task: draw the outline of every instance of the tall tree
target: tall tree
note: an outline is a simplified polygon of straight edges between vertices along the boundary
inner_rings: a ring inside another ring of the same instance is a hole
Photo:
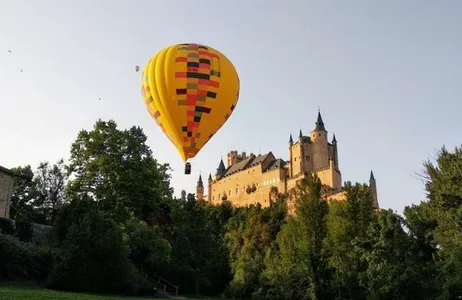
[[[52,165],[48,162],[43,162],[39,165],[34,178],[34,182],[37,194],[37,198],[34,203],[34,204],[40,212],[43,217],[43,223],[48,224],[53,224],[56,218],[56,216],[60,208],[66,203],[65,190],[67,175],[65,168],[64,160],[62,159]]]
[[[422,299],[435,299],[435,291],[433,281],[434,277],[434,272],[433,265],[424,259],[420,254],[419,244],[414,239],[405,232],[405,220],[390,210],[378,212],[377,220],[371,223],[365,238],[358,239],[357,247],[361,255],[361,259],[365,262],[367,267],[362,274],[362,283],[367,292],[367,299]]]
[[[359,275],[366,266],[360,259],[360,255],[354,246],[354,239],[365,237],[368,229],[374,217],[374,204],[372,195],[367,186],[357,183],[354,185],[347,181],[343,189],[346,194],[346,201],[334,202],[330,203],[330,211],[327,219],[328,233],[325,243],[326,248],[329,253],[329,266],[335,270],[336,292],[338,299],[357,299],[364,296],[364,292],[360,284],[360,280]]]
[[[14,173],[14,182],[11,199],[10,216],[11,219],[15,220],[36,221],[34,217],[34,213],[33,204],[36,194],[35,184],[33,180],[34,174],[30,165],[26,165],[28,166],[12,168],[12,172]]]
[[[451,299],[462,296],[462,279],[460,275],[462,272],[462,147],[456,147],[452,153],[443,147],[436,160],[436,164],[429,161],[426,162],[424,171],[425,185],[428,196],[428,204],[423,204],[429,208],[425,211],[426,217],[421,212],[420,216],[424,216],[421,223],[425,224],[427,229],[432,230],[426,234],[434,240],[434,244],[439,248],[438,255],[440,267],[440,271],[439,278],[441,279],[442,299]]]
[[[139,274],[128,258],[129,246],[121,228],[97,207],[97,203],[86,196],[78,201],[73,201],[62,209],[58,215],[56,222],[55,257],[52,271],[48,283],[48,287],[72,291],[110,293],[127,292],[132,286],[133,282],[139,280]]]
[[[271,207],[263,208],[258,204],[247,209],[241,209],[239,213],[230,220],[228,224],[228,231],[225,236],[230,257],[230,265],[233,277],[226,292],[229,297],[248,298],[259,289],[260,283],[260,278],[265,267],[265,258],[266,252],[276,240],[277,235],[285,221],[287,213],[286,203],[281,197]]]
[[[265,299],[305,299],[309,300],[326,299],[331,299],[332,295],[330,284],[330,271],[328,267],[328,258],[324,243],[327,233],[326,219],[328,212],[328,204],[321,196],[322,184],[318,178],[310,176],[298,183],[292,196],[295,200],[295,217],[289,219],[278,235],[276,253],[270,253],[275,250],[271,248],[266,260],[266,269],[263,276],[267,291],[259,293],[260,297]]]
[[[152,156],[152,152],[146,144],[146,137],[140,127],[134,127],[124,130],[118,130],[116,122],[98,120],[91,131],[81,130],[76,140],[72,145],[68,172],[73,178],[69,183],[67,189],[68,196],[72,199],[77,199],[87,196],[98,202],[100,208],[112,215],[114,219],[120,221],[127,220],[132,212],[135,216],[151,225],[168,223],[169,204],[172,194],[168,164],[159,164]]]

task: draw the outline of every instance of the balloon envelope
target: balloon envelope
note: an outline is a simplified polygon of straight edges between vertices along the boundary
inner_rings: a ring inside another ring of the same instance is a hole
[[[135,68],[136,72],[138,72],[140,68],[141,67],[137,66]]]
[[[235,68],[227,57],[211,47],[192,43],[186,44],[176,44],[163,49],[154,55],[144,68],[142,76],[142,94],[149,113],[155,121],[175,146],[184,161],[195,157],[202,148],[223,125],[231,115],[238,102],[240,85],[239,78]]]

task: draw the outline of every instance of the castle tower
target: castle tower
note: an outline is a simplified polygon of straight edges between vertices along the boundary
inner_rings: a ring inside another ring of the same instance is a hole
[[[295,177],[303,173],[302,165],[301,160],[304,156],[303,155],[303,142],[304,140],[302,131],[300,128],[298,139],[294,144],[294,142],[292,138],[292,135],[290,135],[289,142],[289,148],[290,170],[290,174],[289,172],[290,177]]]
[[[299,158],[300,172],[303,173],[305,172],[305,151],[304,139],[301,128],[300,130],[299,135],[298,145],[299,143]]]
[[[371,170],[369,182],[369,188],[371,192],[373,199],[375,208],[379,208],[378,202],[378,198],[377,189],[376,180],[372,171],[373,170]]]
[[[209,174],[208,181],[208,195],[207,193],[208,202],[211,202],[212,200],[212,182],[213,182],[211,174]]]
[[[327,132],[324,125],[320,111],[318,111],[318,115],[315,128],[310,134],[311,139],[312,143],[312,165],[314,170],[329,166],[329,152],[327,138]]]
[[[289,163],[290,161],[289,170],[289,177],[293,177],[293,168],[292,164],[293,160],[293,153],[292,148],[294,143],[293,141],[292,134],[290,134],[289,141]]]
[[[204,188],[202,178],[200,174],[199,177],[196,188],[196,199],[199,200],[203,200],[204,196]]]
[[[339,169],[338,154],[337,142],[336,137],[334,132],[332,141],[333,149],[333,156],[334,164],[337,169]]]
[[[242,152],[240,155],[237,151],[230,151],[227,155],[227,167],[229,167],[246,159],[247,157],[246,152]]]
[[[216,180],[218,180],[225,174],[226,170],[223,160],[224,159],[221,159],[218,167],[216,173]]]

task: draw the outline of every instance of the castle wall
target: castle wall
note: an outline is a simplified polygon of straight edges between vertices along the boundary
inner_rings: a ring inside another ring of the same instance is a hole
[[[212,199],[212,203],[217,204],[221,203],[223,194],[226,193],[228,200],[234,203],[235,202],[237,206],[242,206],[244,202],[251,201],[247,199],[250,195],[246,193],[245,189],[249,185],[255,184],[257,187],[261,181],[262,175],[262,169],[260,164],[256,166],[234,174],[223,178],[213,183],[212,184],[212,189],[211,193]]]
[[[318,178],[320,179],[322,184],[327,185],[333,188],[334,186],[332,175],[332,170],[328,167],[325,168],[315,172]]]
[[[292,154],[291,167],[293,176],[295,176],[302,172],[301,171],[300,159],[301,159],[300,155],[301,151],[300,145],[298,142],[291,147],[292,149]]]
[[[313,149],[311,144],[306,143],[302,145],[303,149],[303,155],[304,153],[303,160],[303,173],[307,173],[312,171],[313,169],[313,159],[312,161],[313,153]]]
[[[221,204],[223,194],[226,193],[228,201],[231,201],[234,205],[239,207],[259,203],[264,207],[269,205],[269,196],[272,186],[277,187],[279,192],[285,193],[286,189],[285,179],[287,170],[279,168],[263,173],[261,169],[269,164],[265,161],[261,164],[256,166],[226,177],[216,182],[212,183],[211,200],[213,204]],[[247,192],[247,188],[251,189],[255,185],[256,190],[249,193]]]
[[[334,157],[334,147],[330,145],[328,145],[328,157],[329,159],[333,159]]]
[[[10,202],[13,183],[13,176],[10,174],[5,173],[0,170],[0,217],[8,217],[9,215]]]
[[[338,170],[334,169],[332,174],[333,176],[333,185],[332,187],[337,190],[341,190],[342,186],[342,179],[341,175]]]
[[[346,200],[346,192],[342,191],[342,192],[337,193],[330,196],[328,196],[326,200],[329,202],[336,201],[342,201]]]
[[[314,170],[319,169],[325,167],[329,165],[328,161],[329,159],[329,152],[327,140],[327,132],[322,132],[314,131],[311,133],[312,147],[312,165]]]

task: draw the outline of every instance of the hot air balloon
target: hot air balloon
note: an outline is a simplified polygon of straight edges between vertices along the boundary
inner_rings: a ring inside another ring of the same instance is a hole
[[[140,68],[139,66],[135,66],[136,73],[137,72],[138,72]]]
[[[181,157],[186,164],[185,173],[190,175],[190,163],[186,161],[195,157],[209,140],[216,134],[232,114],[238,102],[240,85],[238,74],[230,60],[223,54],[209,46],[191,43],[170,45],[152,56],[142,72],[142,95],[148,111],[157,124],[177,149]]]

